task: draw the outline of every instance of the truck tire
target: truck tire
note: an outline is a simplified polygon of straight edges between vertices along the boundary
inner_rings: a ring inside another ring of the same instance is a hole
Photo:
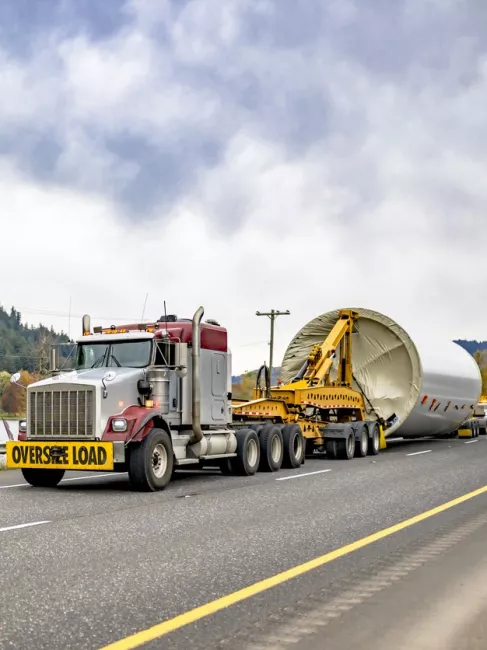
[[[360,428],[356,435],[355,444],[355,457],[366,457],[368,454],[369,440],[369,436],[367,427],[365,425]]]
[[[353,432],[351,432],[346,438],[337,440],[336,451],[336,458],[344,460],[349,460],[354,457],[355,449],[355,436]]]
[[[174,462],[172,443],[169,434],[161,429],[153,428],[142,442],[133,447],[130,452],[128,473],[133,489],[140,491],[155,491],[165,489],[172,477]]]
[[[375,423],[369,426],[369,436],[368,455],[378,455],[380,451],[380,435],[379,426]]]
[[[276,425],[269,424],[262,427],[260,431],[259,439],[260,443],[260,456],[259,471],[272,472],[278,471],[281,467],[283,462],[284,452],[283,436],[280,427]]]
[[[285,425],[282,429],[284,452],[282,467],[287,468],[296,468],[303,464],[303,459],[305,455],[305,441],[300,426],[296,423]]]
[[[237,456],[231,458],[231,464],[234,473],[243,476],[250,476],[255,474],[258,469],[260,461],[260,450],[259,439],[256,432],[251,429],[242,429],[236,432],[237,444]]]
[[[46,469],[22,468],[21,471],[24,478],[28,483],[34,487],[56,487],[62,479],[66,471],[62,469]]]
[[[220,461],[219,466],[222,474],[227,476],[232,475],[236,472],[234,472],[234,468],[232,465],[232,458],[225,458]]]

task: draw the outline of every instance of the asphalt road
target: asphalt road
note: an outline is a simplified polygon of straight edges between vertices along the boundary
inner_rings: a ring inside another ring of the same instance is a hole
[[[98,649],[286,570],[340,548],[487,484],[487,438],[470,441],[426,441],[396,445],[378,457],[346,461],[308,460],[299,470],[257,475],[250,478],[224,477],[217,472],[180,472],[166,491],[154,494],[131,493],[126,475],[90,476],[71,472],[56,490],[38,490],[25,485],[19,472],[0,472],[0,649]],[[145,644],[144,648],[211,650],[272,650],[291,647],[307,650],[329,650],[439,649],[479,650],[487,645],[487,547],[487,494],[482,494],[300,575]],[[116,649],[127,650],[135,645],[127,642]]]

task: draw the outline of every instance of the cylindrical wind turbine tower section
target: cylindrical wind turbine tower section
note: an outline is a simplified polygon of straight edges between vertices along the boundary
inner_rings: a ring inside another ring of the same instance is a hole
[[[440,436],[454,432],[472,415],[481,395],[481,376],[477,363],[469,353],[454,342],[435,338],[420,341],[412,338],[403,328],[387,316],[368,309],[354,308],[360,314],[356,324],[357,331],[352,338],[354,388],[364,395],[368,419],[393,420],[394,424],[386,430],[386,436],[403,437],[421,437]],[[285,382],[291,381],[300,369],[314,345],[323,342],[337,320],[340,310],[335,310],[318,316],[303,327],[293,338],[284,355],[281,370],[281,379]],[[336,376],[336,365],[330,376]]]

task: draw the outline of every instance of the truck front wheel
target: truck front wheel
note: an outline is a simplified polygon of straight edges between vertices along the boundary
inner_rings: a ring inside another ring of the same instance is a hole
[[[138,491],[155,491],[164,489],[171,480],[174,462],[172,445],[170,437],[167,432],[161,429],[153,428],[142,442],[131,449],[128,468],[129,478],[133,488]]]
[[[25,480],[34,487],[55,487],[62,479],[66,471],[62,469],[43,469],[23,468],[21,471]]]

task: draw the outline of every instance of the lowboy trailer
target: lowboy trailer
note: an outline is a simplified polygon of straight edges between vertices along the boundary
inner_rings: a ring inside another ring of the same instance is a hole
[[[290,382],[271,387],[266,367],[262,366],[259,371],[254,392],[254,399],[245,403],[232,404],[234,422],[249,425],[262,435],[262,431],[268,431],[269,423],[273,423],[276,436],[279,426],[283,430],[300,430],[305,440],[305,453],[311,453],[316,449],[326,452],[328,458],[350,459],[355,456],[377,455],[385,445],[384,432],[395,420],[394,414],[385,422],[376,413],[374,420],[368,416],[365,403],[367,397],[353,388],[352,345],[358,313],[353,310],[347,309],[339,312],[337,321],[324,341],[313,346],[308,356],[296,375]],[[331,371],[338,354],[336,379],[331,379]],[[260,386],[260,376],[263,371],[266,377],[265,386]]]

